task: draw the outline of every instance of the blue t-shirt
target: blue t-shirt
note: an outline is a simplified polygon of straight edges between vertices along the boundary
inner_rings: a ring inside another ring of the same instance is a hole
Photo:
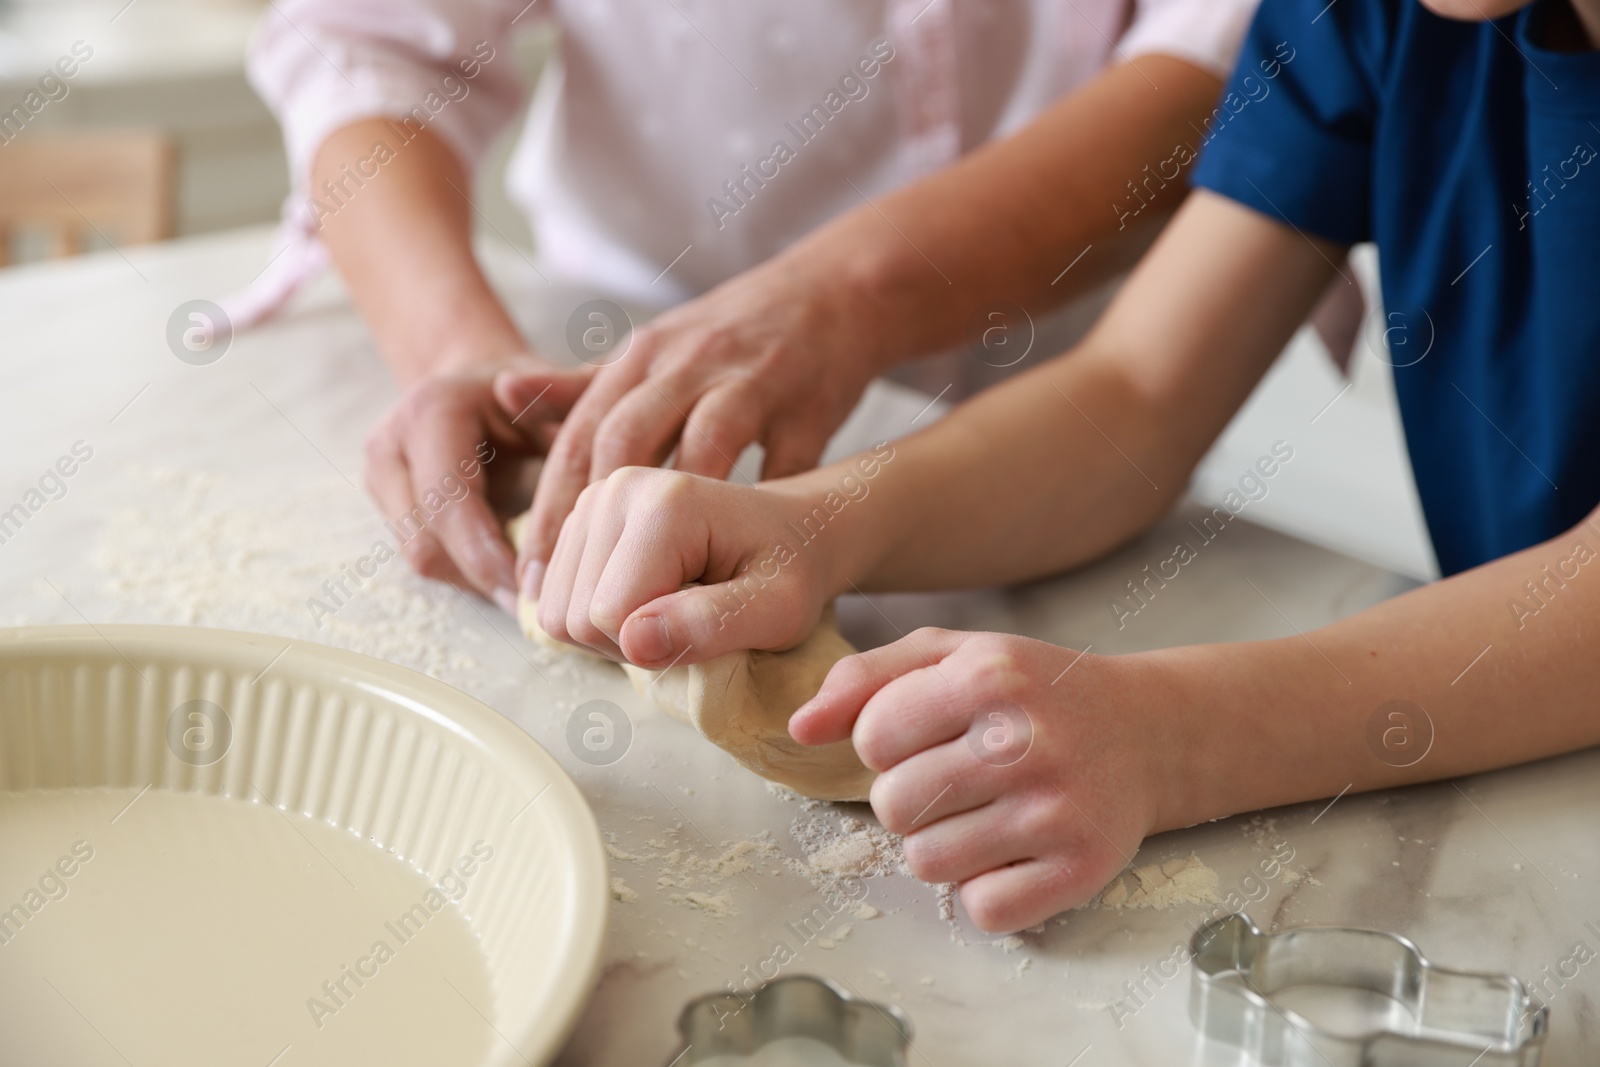
[[[1341,243],[1373,240],[1378,247],[1386,320],[1368,322],[1369,337],[1389,336],[1398,398],[1417,486],[1441,569],[1447,575],[1527,547],[1578,524],[1600,496],[1600,53],[1555,53],[1540,44],[1546,0],[1494,22],[1459,22],[1436,17],[1414,0],[1264,0],[1194,173],[1194,182],[1273,218]]]

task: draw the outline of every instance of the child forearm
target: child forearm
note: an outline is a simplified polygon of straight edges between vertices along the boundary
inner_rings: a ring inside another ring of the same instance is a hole
[[[1183,734],[1177,792],[1164,803],[1160,829],[1171,828],[1233,813],[1321,797],[1459,776],[1600,744],[1600,654],[1600,562],[1600,521],[1592,514],[1586,522],[1543,544],[1404,595],[1322,629],[1273,641],[1176,649],[1150,654],[1158,673],[1170,680],[1173,715]],[[1248,767],[1249,774],[1218,774],[1220,767]]]
[[[929,429],[887,446],[888,458],[865,483],[869,494],[838,525],[839,533],[828,546],[836,591],[944,588],[1006,583],[1050,573],[1093,559],[1146,527],[1167,509],[1182,490],[1199,451],[1174,447],[1156,407],[1140,396],[1112,360],[1082,350],[986,392]],[[851,459],[786,481],[786,489],[820,502],[858,463]]]

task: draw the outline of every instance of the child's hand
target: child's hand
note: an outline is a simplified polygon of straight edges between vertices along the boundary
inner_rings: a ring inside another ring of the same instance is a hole
[[[829,596],[833,551],[842,539],[836,536],[802,542],[799,535],[814,503],[801,493],[763,486],[748,487],[669,470],[627,467],[584,489],[562,529],[539,594],[539,623],[551,636],[650,668],[703,661],[738,649],[784,650],[804,640],[814,628]]]
[[[819,694],[792,717],[789,730],[801,743],[821,744],[851,737],[862,762],[881,773],[870,792],[873,809],[885,827],[904,836],[905,858],[912,872],[928,882],[958,882],[962,900],[976,925],[989,933],[1019,930],[1086,901],[1130,862],[1143,837],[1157,827],[1161,790],[1174,788],[1162,761],[1183,750],[1176,737],[1164,736],[1151,712],[1165,709],[1154,673],[1143,657],[1094,657],[1019,636],[923,629],[891,645],[843,660],[834,667]]]

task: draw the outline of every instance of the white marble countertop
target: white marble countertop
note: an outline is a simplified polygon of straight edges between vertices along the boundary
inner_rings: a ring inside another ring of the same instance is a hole
[[[793,924],[823,902],[815,886],[783,861],[805,861],[800,832],[871,817],[865,806],[809,806],[776,794],[682,726],[649,711],[614,671],[559,663],[527,646],[498,611],[387,565],[319,630],[305,603],[382,531],[360,486],[362,433],[395,393],[363,328],[332,281],[318,286],[282,321],[238,339],[213,366],[182,364],[165,344],[166,319],[185,300],[216,297],[249,280],[273,251],[265,230],[0,273],[0,369],[5,385],[0,431],[0,512],[22,498],[49,464],[81,440],[94,457],[0,547],[0,623],[187,622],[326,640],[425,670],[497,707],[552,751],[579,783],[614,843],[613,872],[630,890],[612,909],[602,980],[560,1063],[571,1065],[665,1065],[677,1045],[673,1019],[689,997],[743,983],[783,941],[794,956],[781,973],[816,973],[906,1010],[916,1029],[910,1063],[934,1067],[1010,1062],[1067,1065],[1233,1062],[1229,1051],[1197,1041],[1186,1015],[1188,975],[1162,965],[1217,906],[1150,910],[1083,908],[1005,944],[977,933],[959,912],[942,919],[934,889],[897,873],[865,880],[866,901],[882,915],[802,939]],[[1508,971],[1541,983],[1572,959],[1576,943],[1600,948],[1600,856],[1593,821],[1600,795],[1600,753],[1589,752],[1468,780],[1302,805],[1162,835],[1144,843],[1137,864],[1198,856],[1265,926],[1345,922],[1403,932],[1444,965]],[[847,631],[862,645],[926,624],[1010,630],[1106,654],[1184,642],[1266,637],[1314,627],[1390,595],[1407,584],[1387,573],[1247,523],[1235,523],[1120,631],[1107,602],[1147,564],[1165,558],[1183,515],[1084,572],[1019,588],[962,595],[876,597],[843,605]],[[1595,1014],[1598,969],[1586,966],[1551,990],[1550,1065],[1589,1063],[1600,1040]],[[579,761],[564,739],[568,711],[595,697],[613,700],[633,719],[632,747],[609,767]],[[556,337],[576,298],[544,286],[513,252],[492,255],[492,272],[535,337]],[[925,403],[917,394],[878,388],[848,429],[860,439],[901,434]],[[752,868],[721,876],[708,861],[743,840],[758,841]],[[1261,864],[1292,849],[1291,874],[1262,880]],[[720,901],[721,917],[685,902],[692,891]]]

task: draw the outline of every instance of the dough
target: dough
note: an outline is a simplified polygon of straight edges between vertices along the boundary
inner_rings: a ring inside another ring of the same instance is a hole
[[[798,647],[784,652],[742,651],[729,653],[705,663],[652,671],[630,664],[621,664],[637,691],[672,716],[688,724],[755,773],[817,800],[866,800],[875,773],[861,763],[848,739],[818,747],[800,745],[788,735],[788,722],[794,711],[818,692],[832,664],[857,652],[838,632],[835,611],[830,604],[814,632]],[[537,604],[519,596],[517,618],[524,633],[539,644],[574,655],[604,660],[594,652],[552,639],[537,623]],[[517,545],[524,515],[510,521],[506,533]]]

